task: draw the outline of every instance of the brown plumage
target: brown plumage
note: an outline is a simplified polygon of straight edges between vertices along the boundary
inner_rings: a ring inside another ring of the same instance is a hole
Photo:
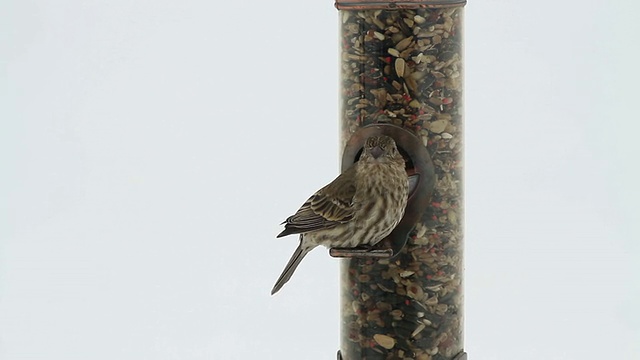
[[[273,288],[271,294],[275,294],[289,279],[305,255],[318,245],[347,248],[363,245],[374,245],[388,235],[400,221],[404,213],[408,195],[408,179],[405,169],[404,160],[398,151],[394,140],[387,136],[374,136],[367,139],[361,156],[358,161],[329,184],[319,190],[306,201],[295,214],[284,220],[285,228],[277,237],[300,233],[300,243]]]

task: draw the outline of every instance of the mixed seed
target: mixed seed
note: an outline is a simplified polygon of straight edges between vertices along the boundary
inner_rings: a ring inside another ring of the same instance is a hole
[[[462,302],[463,238],[462,165],[463,146],[462,129],[462,80],[461,7],[387,10],[341,11],[341,70],[342,92],[341,114],[343,143],[362,126],[375,123],[392,123],[411,131],[422,140],[434,163],[437,179],[430,205],[410,236],[408,244],[398,256],[390,260],[382,260],[355,258],[342,260],[342,337],[341,352],[344,360],[381,359],[451,360],[463,350],[462,328],[463,324]]]

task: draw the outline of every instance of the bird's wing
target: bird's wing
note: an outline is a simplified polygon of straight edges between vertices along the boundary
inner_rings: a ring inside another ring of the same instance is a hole
[[[319,190],[305,202],[297,212],[285,220],[285,230],[277,236],[280,237],[285,236],[290,234],[301,233],[317,230],[330,228],[346,222],[352,219],[354,213],[353,198],[356,190],[355,181],[355,168],[351,167],[326,186]]]

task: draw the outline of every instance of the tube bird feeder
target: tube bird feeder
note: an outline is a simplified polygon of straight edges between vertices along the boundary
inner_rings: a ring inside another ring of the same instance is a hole
[[[336,0],[340,21],[341,143],[343,147],[343,170],[356,161],[364,140],[369,136],[381,133],[393,137],[405,159],[410,182],[409,202],[403,220],[390,235],[372,250],[364,252],[346,249],[332,249],[330,254],[341,259],[341,343],[337,359],[348,360],[406,359],[433,360],[462,360],[467,358],[463,344],[463,46],[462,36],[464,0],[382,1]]]

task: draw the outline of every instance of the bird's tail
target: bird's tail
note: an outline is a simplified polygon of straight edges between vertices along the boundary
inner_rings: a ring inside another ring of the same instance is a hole
[[[292,275],[302,260],[315,246],[303,246],[302,236],[300,243],[294,252],[292,256],[287,264],[284,269],[282,273],[276,282],[271,292],[271,296],[272,295],[279,291],[282,287],[285,284],[289,281]]]

